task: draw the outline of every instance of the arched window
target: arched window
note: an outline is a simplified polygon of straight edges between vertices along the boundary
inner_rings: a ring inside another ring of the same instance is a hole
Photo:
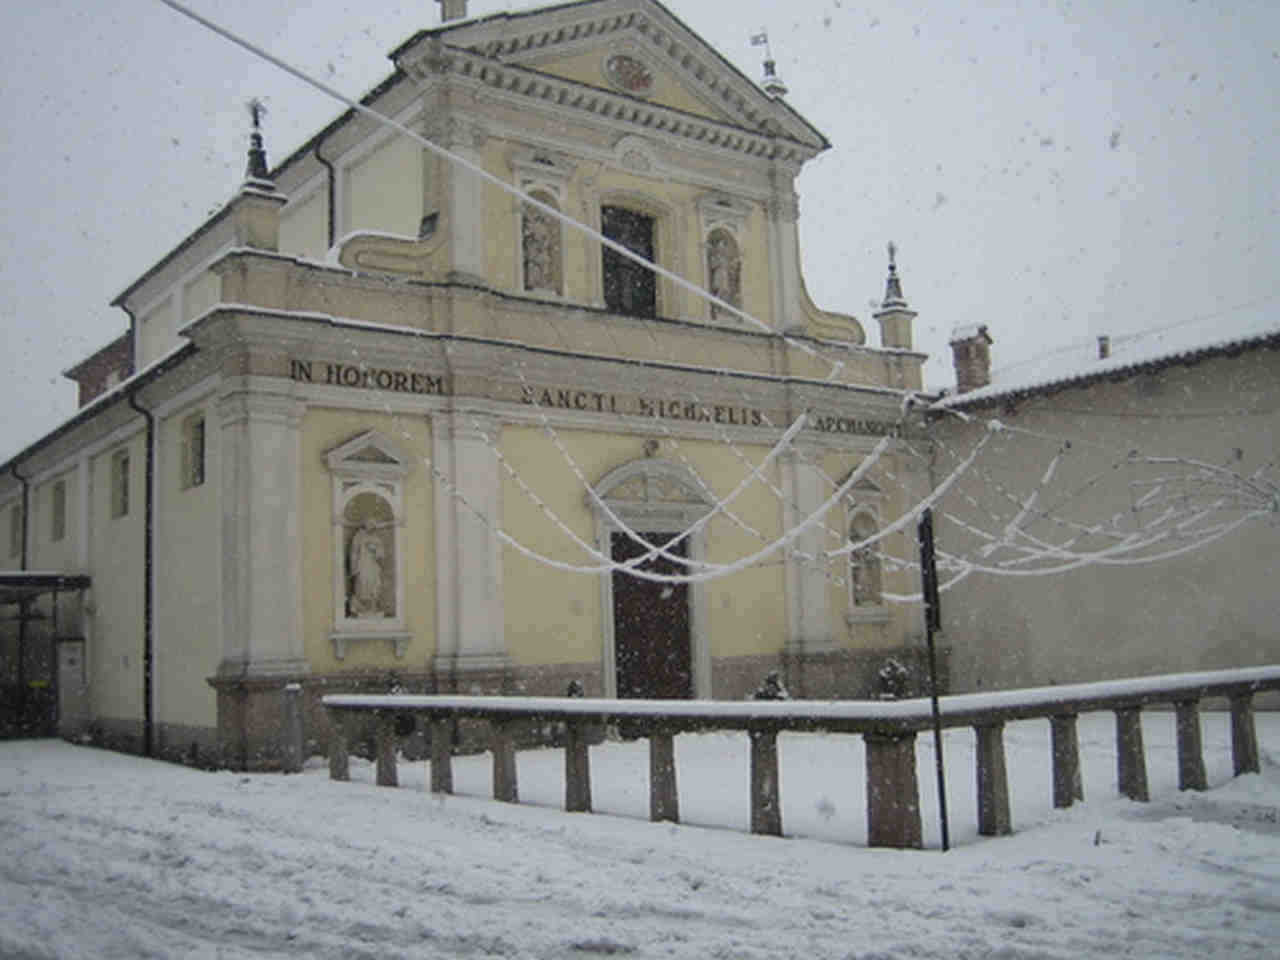
[[[849,577],[851,602],[854,607],[877,607],[883,604],[879,546],[875,543],[852,551],[849,555]],[[851,542],[858,543],[875,535],[878,530],[878,524],[875,515],[868,510],[863,509],[855,513],[850,524],[849,537]]]
[[[523,287],[526,291],[551,293],[559,295],[563,292],[562,275],[561,225],[555,218],[541,209],[525,203],[522,209],[522,247]],[[553,196],[545,191],[532,191],[529,195],[541,203],[559,210],[559,206]]]
[[[741,283],[742,261],[738,244],[732,232],[724,227],[717,227],[709,233],[706,244],[707,289],[716,297],[736,307],[741,307]],[[713,303],[710,310],[712,319],[733,315]]]

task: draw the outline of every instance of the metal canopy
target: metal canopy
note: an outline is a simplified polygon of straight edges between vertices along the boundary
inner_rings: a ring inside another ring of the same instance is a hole
[[[91,579],[88,575],[57,572],[0,571],[0,604],[15,604],[46,594],[87,589],[91,587]]]

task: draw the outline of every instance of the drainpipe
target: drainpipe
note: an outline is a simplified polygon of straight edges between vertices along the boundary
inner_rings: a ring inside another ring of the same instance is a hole
[[[326,250],[331,250],[335,242],[336,222],[336,213],[335,209],[336,197],[336,191],[335,170],[333,164],[325,159],[320,152],[321,143],[317,142],[313,150],[315,157],[327,170],[327,241]]]
[[[25,671],[27,620],[31,602],[24,596],[19,602],[18,647],[18,667],[19,705],[20,715],[25,717],[28,704],[28,692]],[[16,463],[10,465],[11,473],[22,485],[21,512],[20,570],[27,571],[29,562],[28,549],[28,522],[30,487],[29,479],[20,474]]]
[[[154,519],[155,419],[153,413],[138,405],[136,391],[128,394],[129,405],[146,419],[145,495],[144,503],[144,623],[143,684],[144,716],[143,728],[144,756],[153,757],[154,721],[154,686],[153,677],[154,655],[154,592],[153,588],[154,554]]]

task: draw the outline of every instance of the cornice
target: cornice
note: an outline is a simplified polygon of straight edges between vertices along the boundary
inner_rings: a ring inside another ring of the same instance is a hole
[[[771,97],[657,0],[588,0],[514,13],[501,13],[420,32],[390,54],[398,65],[404,67],[404,59],[429,46],[438,53],[448,47],[473,53],[492,61],[512,63],[545,60],[551,53],[573,53],[590,44],[615,39],[620,33],[630,33],[645,54],[656,59],[661,68],[681,77],[686,85],[708,105],[739,118],[741,126],[808,145],[815,153],[831,146],[824,136],[785,101]]]
[[[495,60],[467,49],[445,46],[449,56],[420,54],[416,59],[406,59],[399,65],[417,81],[425,84],[438,82],[447,76],[451,81],[472,84],[478,90],[485,90],[616,123],[651,137],[659,135],[681,142],[799,167],[826,147],[804,143],[786,135],[758,131],[659,104],[624,93],[563,78],[528,67]]]

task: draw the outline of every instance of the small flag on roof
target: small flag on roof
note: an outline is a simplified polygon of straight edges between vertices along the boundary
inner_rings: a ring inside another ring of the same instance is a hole
[[[750,36],[750,41],[751,45],[767,45],[768,41],[767,32],[763,31],[761,32]]]

